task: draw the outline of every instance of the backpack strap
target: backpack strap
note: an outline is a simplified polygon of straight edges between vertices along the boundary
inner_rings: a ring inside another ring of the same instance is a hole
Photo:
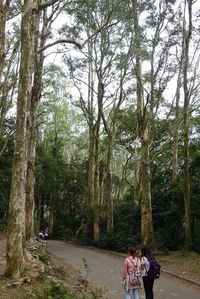
[[[134,267],[135,269],[138,265],[138,260],[140,259],[137,258],[136,266],[134,263],[132,259],[128,257],[129,261],[130,260]]]
[[[134,268],[135,266],[131,258],[128,257],[128,260],[133,264]],[[130,275],[129,271],[127,271],[128,273],[128,275]]]
[[[138,257],[137,259],[136,266],[134,263],[132,259],[130,258],[128,258],[131,262],[133,265],[133,271],[136,272],[137,272],[138,265],[139,259]]]
[[[144,266],[146,277],[148,272],[148,271],[145,265],[145,260],[144,262]],[[151,259],[147,256],[142,257],[144,258],[144,257],[148,260],[149,264],[149,268],[150,266],[150,261]]]

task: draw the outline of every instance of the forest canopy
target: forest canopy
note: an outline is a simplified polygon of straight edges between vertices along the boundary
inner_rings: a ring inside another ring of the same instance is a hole
[[[129,244],[149,244],[157,248],[175,250],[180,249],[200,251],[200,211],[199,204],[200,184],[200,119],[199,108],[200,90],[199,41],[200,16],[197,1],[185,0],[174,1],[106,0],[69,1],[65,0],[26,0],[22,1],[0,1],[0,170],[0,230],[8,230],[8,274],[18,276],[21,270],[23,255],[24,238],[28,240],[48,226],[50,238],[71,239],[113,250],[126,251]],[[11,251],[15,244],[16,255]]]

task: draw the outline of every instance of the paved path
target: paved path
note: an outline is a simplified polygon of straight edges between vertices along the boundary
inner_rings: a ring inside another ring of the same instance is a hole
[[[123,258],[99,251],[58,241],[48,240],[47,245],[52,252],[57,256],[64,259],[80,269],[85,273],[83,263],[83,258],[85,258],[89,267],[90,271],[88,279],[93,282],[96,286],[101,287],[105,287],[107,290],[107,299],[123,299],[123,289],[121,283],[121,276],[123,269]],[[184,282],[183,281],[162,273],[161,278],[155,281],[154,290],[154,299],[200,299],[200,288]],[[140,292],[140,299],[144,299],[145,297],[142,289]]]

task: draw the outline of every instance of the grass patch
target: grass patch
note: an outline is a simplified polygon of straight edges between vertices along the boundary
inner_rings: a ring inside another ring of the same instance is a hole
[[[39,258],[39,260],[43,262],[44,264],[48,265],[50,263],[51,257],[51,256],[46,247],[46,245],[42,244],[38,247],[38,249],[37,254]]]

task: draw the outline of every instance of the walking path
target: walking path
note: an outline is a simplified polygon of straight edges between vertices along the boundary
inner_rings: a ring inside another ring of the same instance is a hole
[[[123,264],[124,256],[104,251],[76,245],[59,241],[48,240],[47,244],[50,250],[59,257],[69,262],[81,270],[84,275],[85,271],[83,259],[85,259],[90,271],[89,272],[88,279],[93,282],[97,287],[106,288],[107,299],[122,299],[123,295],[122,280],[121,276],[123,268]],[[200,299],[200,287],[198,286],[179,279],[177,277],[162,273],[161,278],[155,281],[154,289],[155,299],[173,299],[175,298],[186,299],[190,298],[195,299]],[[141,299],[145,298],[143,290],[141,290],[140,295]]]

